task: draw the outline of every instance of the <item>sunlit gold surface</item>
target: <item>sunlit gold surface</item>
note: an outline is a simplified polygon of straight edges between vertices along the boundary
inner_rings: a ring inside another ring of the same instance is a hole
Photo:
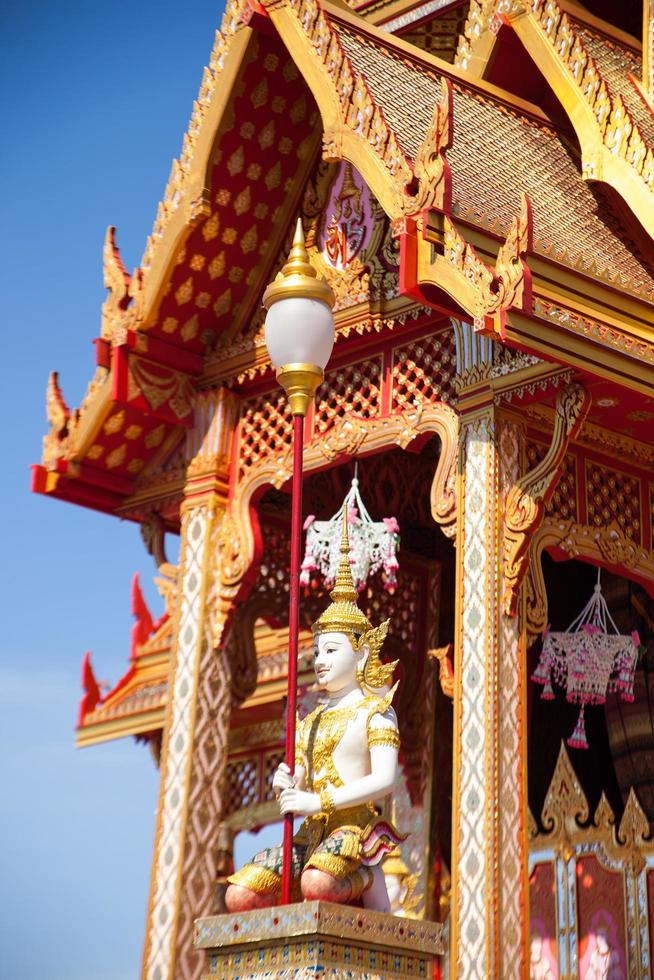
[[[283,365],[277,372],[277,379],[287,394],[292,414],[306,416],[308,409],[317,389],[324,379],[324,372],[319,366],[299,362]]]
[[[292,247],[287,261],[278,276],[266,289],[263,296],[263,304],[268,310],[276,302],[285,299],[295,297],[313,299],[326,303],[332,309],[335,301],[334,293],[328,283],[319,278],[307,252],[301,220],[298,218]]]

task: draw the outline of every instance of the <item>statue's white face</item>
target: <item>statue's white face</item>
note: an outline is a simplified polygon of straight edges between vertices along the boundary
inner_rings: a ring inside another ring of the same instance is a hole
[[[354,650],[350,639],[346,634],[337,632],[322,633],[316,638],[314,650],[314,667],[318,684],[321,689],[331,693],[336,693],[357,683],[357,667],[360,659],[365,660],[362,654]]]

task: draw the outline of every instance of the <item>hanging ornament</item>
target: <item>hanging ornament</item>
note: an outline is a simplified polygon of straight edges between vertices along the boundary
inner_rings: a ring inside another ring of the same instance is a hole
[[[584,715],[586,704],[604,704],[608,693],[618,692],[624,701],[633,701],[634,674],[641,640],[635,630],[630,636],[621,635],[611,616],[601,591],[600,570],[591,599],[565,632],[549,632],[549,626],[543,634],[543,647],[537,668],[532,677],[533,682],[543,685],[542,699],[552,700],[555,696],[551,682],[553,677],[558,684],[566,689],[566,700],[580,705],[580,711],[575,729],[566,742],[572,748],[588,749]]]
[[[301,585],[308,586],[311,581],[311,573],[317,571],[323,576],[324,584],[328,590],[333,586],[338,568],[344,511],[347,511],[348,531],[353,582],[359,592],[364,588],[369,576],[382,569],[383,585],[392,594],[396,589],[398,564],[396,553],[399,548],[399,525],[395,517],[385,518],[380,522],[373,522],[365,507],[361,497],[355,468],[355,475],[350,488],[341,506],[331,519],[319,522],[312,514],[305,521],[306,547],[300,578]]]

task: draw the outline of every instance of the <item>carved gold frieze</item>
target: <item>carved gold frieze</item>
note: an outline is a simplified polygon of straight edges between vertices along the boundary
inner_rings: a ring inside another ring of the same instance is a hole
[[[408,294],[426,301],[432,289],[446,293],[473,321],[476,329],[504,340],[506,313],[512,309],[530,313],[532,302],[531,274],[525,259],[533,244],[533,225],[530,199],[523,193],[520,211],[513,220],[497,255],[494,268],[482,259],[473,245],[466,238],[454,219],[437,211],[426,213],[399,226],[404,258],[404,288]]]

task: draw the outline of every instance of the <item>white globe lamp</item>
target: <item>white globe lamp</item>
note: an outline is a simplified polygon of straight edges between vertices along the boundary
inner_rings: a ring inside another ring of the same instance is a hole
[[[333,313],[334,295],[329,285],[317,276],[306,249],[301,220],[298,219],[294,240],[287,262],[277,277],[267,288],[263,297],[263,303],[267,310],[265,325],[265,341],[271,361],[277,372],[277,378],[288,394],[292,414],[305,416],[317,388],[324,378],[324,370],[332,351],[335,334]]]

